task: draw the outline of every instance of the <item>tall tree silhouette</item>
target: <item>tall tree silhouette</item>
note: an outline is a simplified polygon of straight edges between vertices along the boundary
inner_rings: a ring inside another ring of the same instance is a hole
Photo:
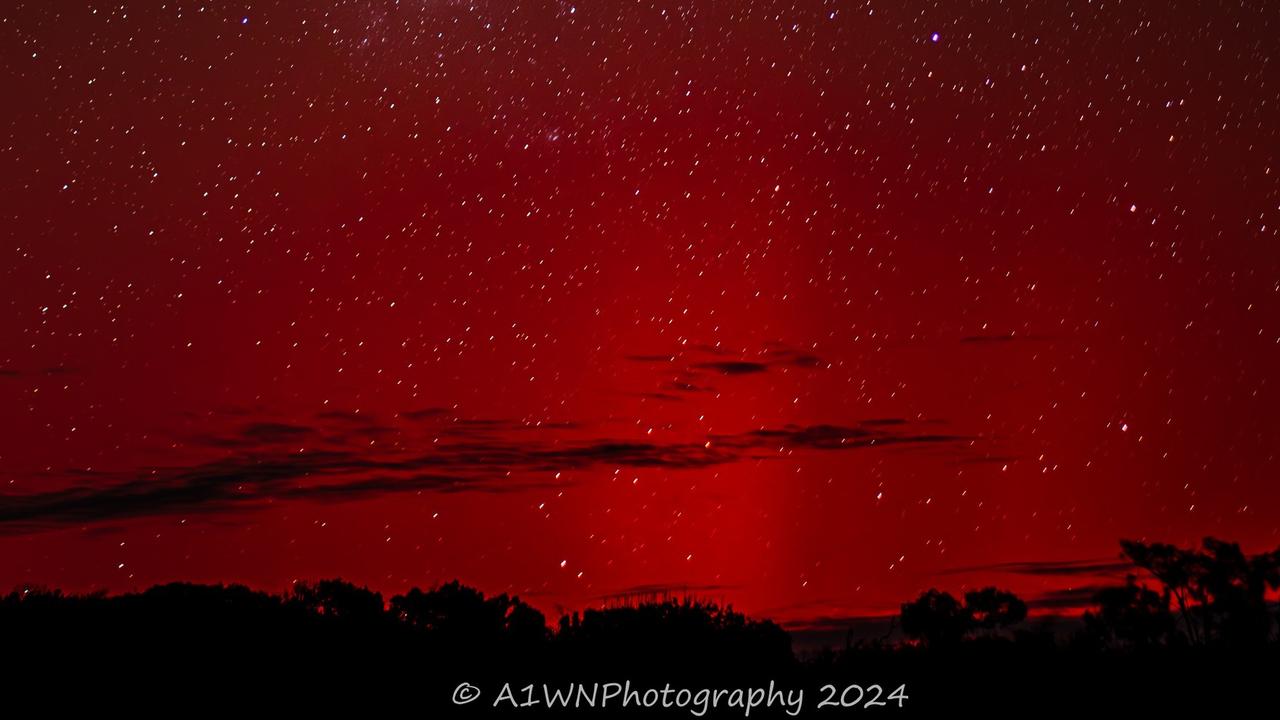
[[[1201,550],[1179,548],[1167,544],[1121,541],[1122,551],[1138,567],[1146,570],[1161,583],[1177,605],[1183,628],[1190,644],[1221,642],[1234,645],[1259,644],[1269,640],[1273,623],[1266,602],[1266,591],[1280,589],[1280,549],[1248,557],[1237,544],[1209,537],[1204,539]]]

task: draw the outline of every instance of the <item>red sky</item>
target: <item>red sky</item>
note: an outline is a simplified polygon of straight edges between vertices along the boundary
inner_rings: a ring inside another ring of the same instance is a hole
[[[1116,558],[1121,536],[1189,544],[1210,533],[1262,550],[1280,545],[1276,368],[1280,366],[1279,147],[1275,9],[1187,5],[1178,10],[1077,2],[1005,8],[909,3],[561,3],[347,2],[328,7],[20,3],[2,10],[4,221],[10,230],[0,271],[0,584],[125,591],[171,580],[239,582],[278,591],[294,580],[339,576],[391,593],[457,578],[489,592],[513,592],[546,610],[583,607],[638,587],[683,587],[780,620],[885,612],[925,588],[1001,584],[1053,608],[1079,601]]]

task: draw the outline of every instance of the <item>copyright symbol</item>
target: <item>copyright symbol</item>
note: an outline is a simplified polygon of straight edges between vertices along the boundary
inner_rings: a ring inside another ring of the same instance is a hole
[[[453,693],[452,700],[455,705],[464,705],[470,703],[478,698],[481,692],[479,688],[464,681],[456,687]]]

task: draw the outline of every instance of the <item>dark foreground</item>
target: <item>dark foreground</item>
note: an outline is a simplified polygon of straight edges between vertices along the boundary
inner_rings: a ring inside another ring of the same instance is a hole
[[[1029,651],[1014,647],[966,647],[947,652],[853,650],[833,660],[756,665],[701,665],[661,652],[636,652],[626,657],[564,657],[430,658],[362,643],[281,647],[231,638],[206,644],[134,642],[115,647],[58,646],[37,653],[6,653],[15,668],[5,674],[6,702],[29,702],[52,713],[118,710],[148,714],[192,711],[345,711],[449,717],[701,717],[755,717],[932,716],[949,711],[1001,717],[1118,710],[1142,713],[1204,711],[1226,717],[1251,708],[1265,717],[1274,710],[1279,663],[1275,651],[1249,654],[1171,650],[1154,654],[1099,655],[1068,650]],[[479,695],[465,706],[453,701]]]
[[[5,669],[0,681],[8,707],[34,706],[48,713],[120,710],[140,715],[249,712],[394,714],[424,717],[757,717],[934,716],[947,711],[1002,716],[1126,711],[1157,712],[1274,712],[1280,652],[1276,644],[1120,647],[1083,636],[1066,639],[1024,632],[978,635],[943,647],[862,645],[801,659],[793,655],[789,636],[777,626],[710,605],[674,602],[608,609],[563,618],[555,631],[548,629],[541,614],[506,596],[487,597],[454,583],[424,594],[397,596],[388,606],[368,591],[333,582],[306,587],[284,598],[239,588],[173,585],[123,597],[65,597],[55,593],[16,594],[0,600],[0,631]]]

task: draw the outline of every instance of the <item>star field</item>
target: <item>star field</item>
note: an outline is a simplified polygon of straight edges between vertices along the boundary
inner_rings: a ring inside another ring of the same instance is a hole
[[[998,582],[1033,599],[1090,583],[1077,575],[999,570],[1004,563],[1112,559],[1121,536],[1190,544],[1209,533],[1264,547],[1280,541],[1275,371],[1280,365],[1280,88],[1275,70],[1280,11],[1267,3],[1146,5],[1138,3],[514,3],[352,1],[321,4],[15,3],[0,12],[0,66],[8,96],[0,136],[7,238],[0,273],[0,582],[124,590],[170,580],[241,582],[273,590],[297,579],[339,576],[391,592],[458,578],[490,592],[513,592],[545,608],[577,608],[635,587],[687,587],[784,620],[884,611],[923,588]]]

